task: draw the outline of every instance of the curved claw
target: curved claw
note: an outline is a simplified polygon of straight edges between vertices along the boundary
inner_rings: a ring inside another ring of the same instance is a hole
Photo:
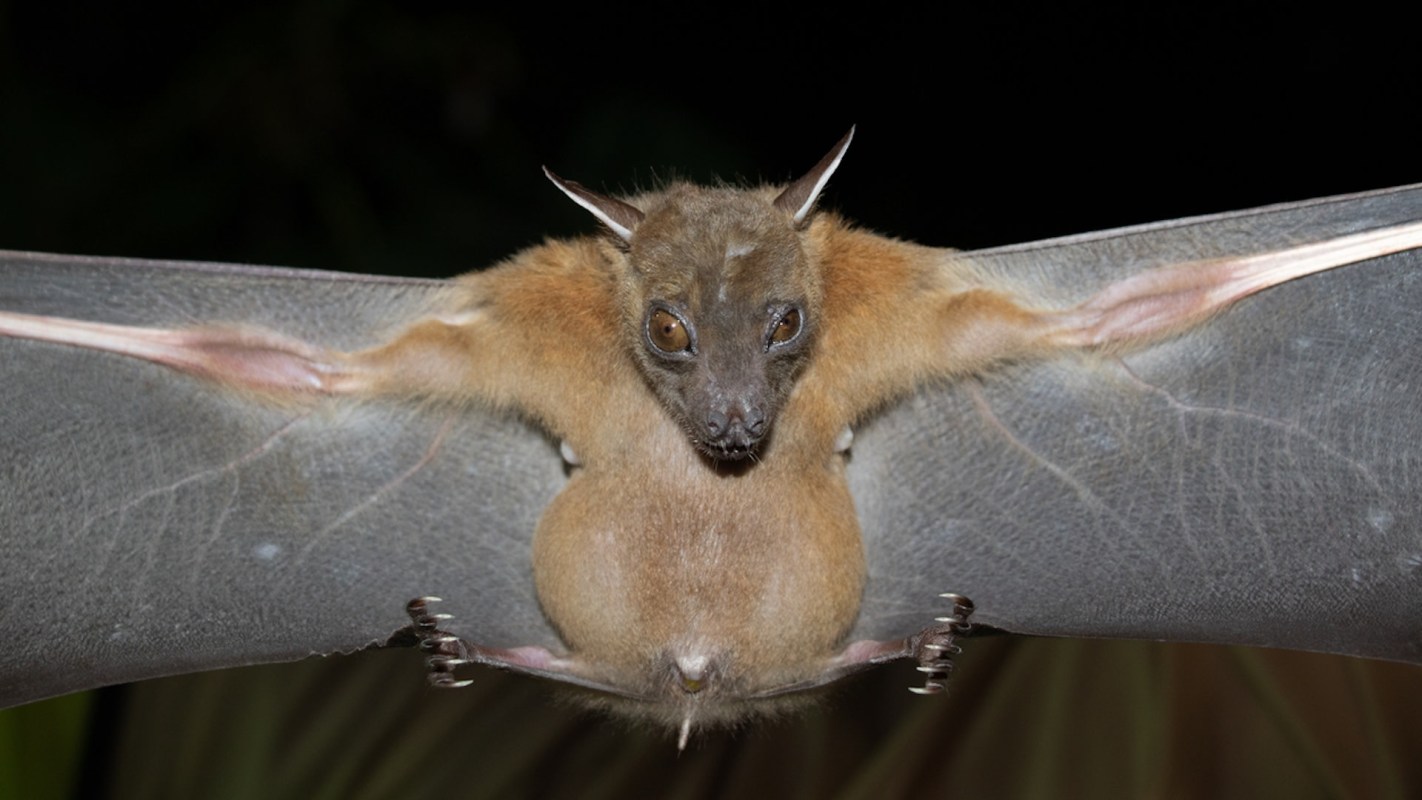
[[[454,617],[450,613],[429,613],[428,606],[432,603],[441,602],[441,598],[434,596],[421,596],[406,603],[406,611],[412,622],[411,629],[418,640],[418,649],[431,654],[426,660],[427,680],[433,686],[440,688],[460,688],[471,684],[472,680],[454,680],[453,673],[457,668],[472,662],[462,657],[464,651],[459,638],[440,629],[439,624]]]
[[[973,601],[964,595],[951,592],[939,594],[939,598],[947,600],[956,607],[960,607],[964,609],[966,614],[971,614],[975,609],[975,605]]]
[[[969,632],[973,628],[969,618],[976,606],[968,597],[955,593],[942,593],[939,597],[950,602],[953,608],[947,615],[935,617],[936,628],[927,630],[922,634],[918,648],[919,666],[915,669],[926,676],[922,687],[910,687],[911,692],[921,695],[932,695],[941,693],[946,690],[946,682],[954,666],[950,659],[961,652],[961,647],[955,643],[955,637]]]
[[[443,673],[431,673],[428,677],[429,684],[433,687],[443,689],[451,689],[462,688],[470,685],[474,682],[468,679],[454,680],[449,674]]]
[[[450,615],[428,614],[428,607],[430,603],[442,602],[441,598],[434,596],[422,596],[409,601],[406,605],[406,613],[411,620],[418,636],[421,629],[431,629],[435,627],[438,620],[442,618],[448,619]]]

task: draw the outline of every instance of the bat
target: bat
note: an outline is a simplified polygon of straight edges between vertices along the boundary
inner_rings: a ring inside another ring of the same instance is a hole
[[[1422,563],[1404,423],[1414,417],[1407,294],[1419,236],[1417,189],[1403,189],[967,254],[891,241],[813,208],[849,137],[813,171],[783,190],[675,189],[621,202],[554,178],[611,229],[611,235],[535,247],[498,268],[454,282],[379,280],[272,269],[6,254],[0,285],[7,476],[4,485],[6,633],[19,645],[0,658],[7,704],[121,680],[425,638],[441,683],[466,659],[521,669],[585,686],[681,728],[738,717],[871,662],[917,656],[935,689],[963,617],[1015,632],[1240,642],[1419,661],[1417,570]],[[736,218],[738,204],[753,205],[754,243],[715,241],[720,267],[764,249],[802,278],[773,280],[749,305],[731,282],[732,314],[657,288],[671,276],[647,252],[707,249],[687,226]],[[744,325],[755,308],[763,391],[709,404],[717,380],[676,380]],[[443,595],[448,620],[415,605],[415,626],[400,618],[405,599]],[[721,528],[742,548],[687,555],[686,548]],[[631,542],[586,546],[598,526],[637,531]],[[659,204],[680,191],[697,214],[658,216]]]

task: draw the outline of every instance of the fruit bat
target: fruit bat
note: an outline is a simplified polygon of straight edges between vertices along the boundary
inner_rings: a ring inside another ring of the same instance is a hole
[[[548,176],[609,229],[602,235],[536,246],[493,268],[452,281],[393,280],[281,269],[6,253],[0,260],[0,426],[6,444],[0,522],[5,541],[0,701],[9,704],[123,680],[416,641],[432,652],[432,680],[450,686],[467,660],[563,679],[611,705],[689,729],[791,702],[800,691],[877,661],[916,656],[936,690],[966,619],[1018,633],[1238,642],[1422,662],[1422,530],[1416,511],[1414,304],[1422,190],[1406,188],[967,253],[904,243],[859,229],[815,205],[850,142],[848,135],[812,171],[785,187],[711,188],[679,184],[621,200]]]

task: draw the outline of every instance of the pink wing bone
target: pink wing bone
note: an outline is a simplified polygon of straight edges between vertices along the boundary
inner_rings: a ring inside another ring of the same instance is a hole
[[[1422,222],[1415,222],[1254,255],[1182,263],[1151,270],[1112,284],[1076,308],[1057,314],[1051,342],[1068,347],[1097,347],[1122,342],[1158,340],[1198,323],[1250,294],[1303,276],[1422,246]]]
[[[275,396],[349,394],[359,390],[361,382],[345,354],[311,345],[264,329],[201,327],[189,329],[166,329],[137,327],[7,312],[0,312],[0,335],[106,351],[154,363],[238,388]]]
[[[1183,263],[1148,271],[1111,285],[1076,308],[1048,315],[1051,343],[1066,347],[1097,347],[1126,342],[1157,340],[1200,322],[1254,292],[1310,274],[1422,246],[1422,221],[1259,254]],[[0,335],[107,351],[151,362],[238,388],[278,396],[353,394],[370,385],[369,377],[346,354],[313,345],[269,331],[247,328],[200,327],[189,329],[144,328],[0,311]]]

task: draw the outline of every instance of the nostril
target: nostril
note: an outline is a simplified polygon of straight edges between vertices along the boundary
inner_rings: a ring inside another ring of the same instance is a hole
[[[760,436],[764,433],[766,426],[766,416],[762,410],[756,406],[748,410],[745,420],[745,426],[748,432],[755,436]]]
[[[717,437],[723,435],[727,429],[728,425],[728,419],[726,415],[718,411],[710,411],[707,417],[706,424],[708,432],[713,436]]]

